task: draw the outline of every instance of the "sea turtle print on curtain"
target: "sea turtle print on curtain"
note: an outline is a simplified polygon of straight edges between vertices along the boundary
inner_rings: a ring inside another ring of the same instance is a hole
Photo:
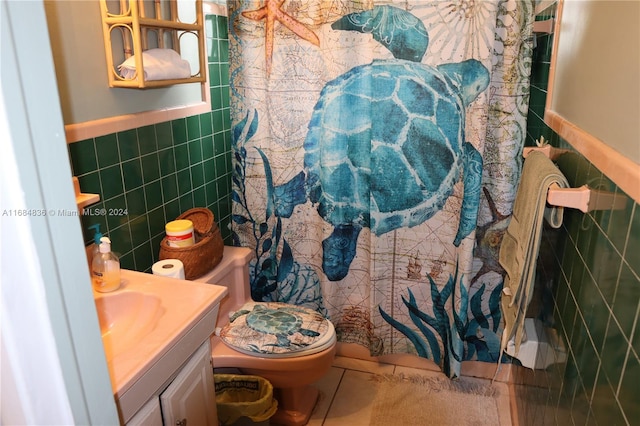
[[[531,4],[527,2],[408,1],[379,4],[369,1],[230,1],[230,70],[234,155],[233,192],[233,233],[236,244],[251,247],[256,256],[250,267],[253,300],[288,302],[314,309],[333,320],[339,341],[363,344],[374,355],[386,353],[411,353],[434,360],[450,377],[457,377],[462,359],[498,360],[500,324],[499,300],[502,278],[493,260],[474,257],[474,252],[492,256],[501,236],[495,220],[508,218],[519,173],[518,153],[523,144],[526,109]],[[488,245],[485,236],[497,229]]]

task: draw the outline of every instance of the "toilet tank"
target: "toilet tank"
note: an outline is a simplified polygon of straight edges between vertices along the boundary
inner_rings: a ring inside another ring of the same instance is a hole
[[[217,326],[220,327],[227,323],[229,313],[236,310],[246,302],[251,300],[248,263],[253,256],[253,252],[249,248],[225,246],[221,262],[212,270],[204,275],[194,280],[198,282],[220,285],[228,288],[228,294],[221,300],[218,316]]]

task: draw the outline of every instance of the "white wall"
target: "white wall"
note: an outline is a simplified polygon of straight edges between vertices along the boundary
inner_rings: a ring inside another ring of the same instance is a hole
[[[3,154],[0,158],[0,211],[2,223],[0,230],[1,252],[1,280],[2,284],[0,302],[2,312],[1,367],[2,423],[7,425],[52,423],[59,424],[73,424],[73,418],[58,355],[45,296],[46,290],[28,216],[15,216],[27,208],[13,150],[11,135],[5,113],[5,98],[0,91],[0,148]]]
[[[2,186],[0,214],[0,252],[2,340],[2,424],[70,424],[113,425],[119,423],[100,334],[78,216],[61,216],[60,211],[75,211],[76,207],[62,119],[42,0],[0,2],[0,150]]]

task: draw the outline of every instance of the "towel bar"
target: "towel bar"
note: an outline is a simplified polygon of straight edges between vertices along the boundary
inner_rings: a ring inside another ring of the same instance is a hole
[[[553,33],[554,25],[554,19],[548,19],[546,20],[538,21],[534,21],[533,26],[533,32],[536,33],[542,33],[551,34]]]
[[[554,182],[550,187],[547,194],[547,203],[554,206],[559,206],[578,209],[585,213],[589,211],[590,192],[592,192],[586,184],[578,188],[561,188]]]
[[[523,148],[523,157],[526,158],[530,152],[535,151],[542,152],[546,156],[552,160],[555,160],[559,156],[570,151],[566,149],[561,149],[553,147],[548,144],[543,144],[545,145],[534,147],[527,147]]]
[[[626,207],[627,197],[623,195],[612,192],[593,189],[586,185],[576,188],[561,188],[555,183],[550,186],[547,195],[547,203],[554,206],[559,206],[578,209],[585,213],[596,210],[621,210]]]
[[[547,204],[554,206],[558,206],[578,209],[584,213],[596,210],[621,210],[626,208],[627,198],[625,195],[608,191],[593,189],[586,185],[576,188],[561,188],[555,183],[550,186],[547,195]],[[547,144],[539,147],[528,147],[523,149],[523,155],[525,158],[533,151],[541,152],[546,156],[552,160],[570,150],[555,148]]]

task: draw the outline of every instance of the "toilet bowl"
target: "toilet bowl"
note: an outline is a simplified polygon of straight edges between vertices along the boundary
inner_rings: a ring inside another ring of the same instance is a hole
[[[231,367],[240,369],[243,373],[262,377],[270,381],[274,388],[274,395],[278,402],[278,411],[271,419],[273,423],[295,426],[307,424],[318,397],[318,390],[310,385],[325,375],[331,367],[336,351],[336,340],[334,326],[328,321],[323,321],[323,332],[314,343],[301,348],[279,353],[257,353],[242,347],[231,346],[234,342],[223,332],[228,329],[229,315],[235,313],[234,318],[254,309],[257,304],[267,309],[282,309],[285,313],[299,308],[292,305],[254,303],[250,296],[248,263],[252,257],[252,250],[245,248],[225,246],[222,260],[213,270],[196,280],[200,282],[221,285],[228,288],[228,295],[221,301],[217,323],[218,332],[211,339],[213,368],[222,368]],[[320,334],[312,330],[307,334],[315,336]],[[226,342],[217,334],[224,335]],[[288,342],[289,336],[283,338]]]

